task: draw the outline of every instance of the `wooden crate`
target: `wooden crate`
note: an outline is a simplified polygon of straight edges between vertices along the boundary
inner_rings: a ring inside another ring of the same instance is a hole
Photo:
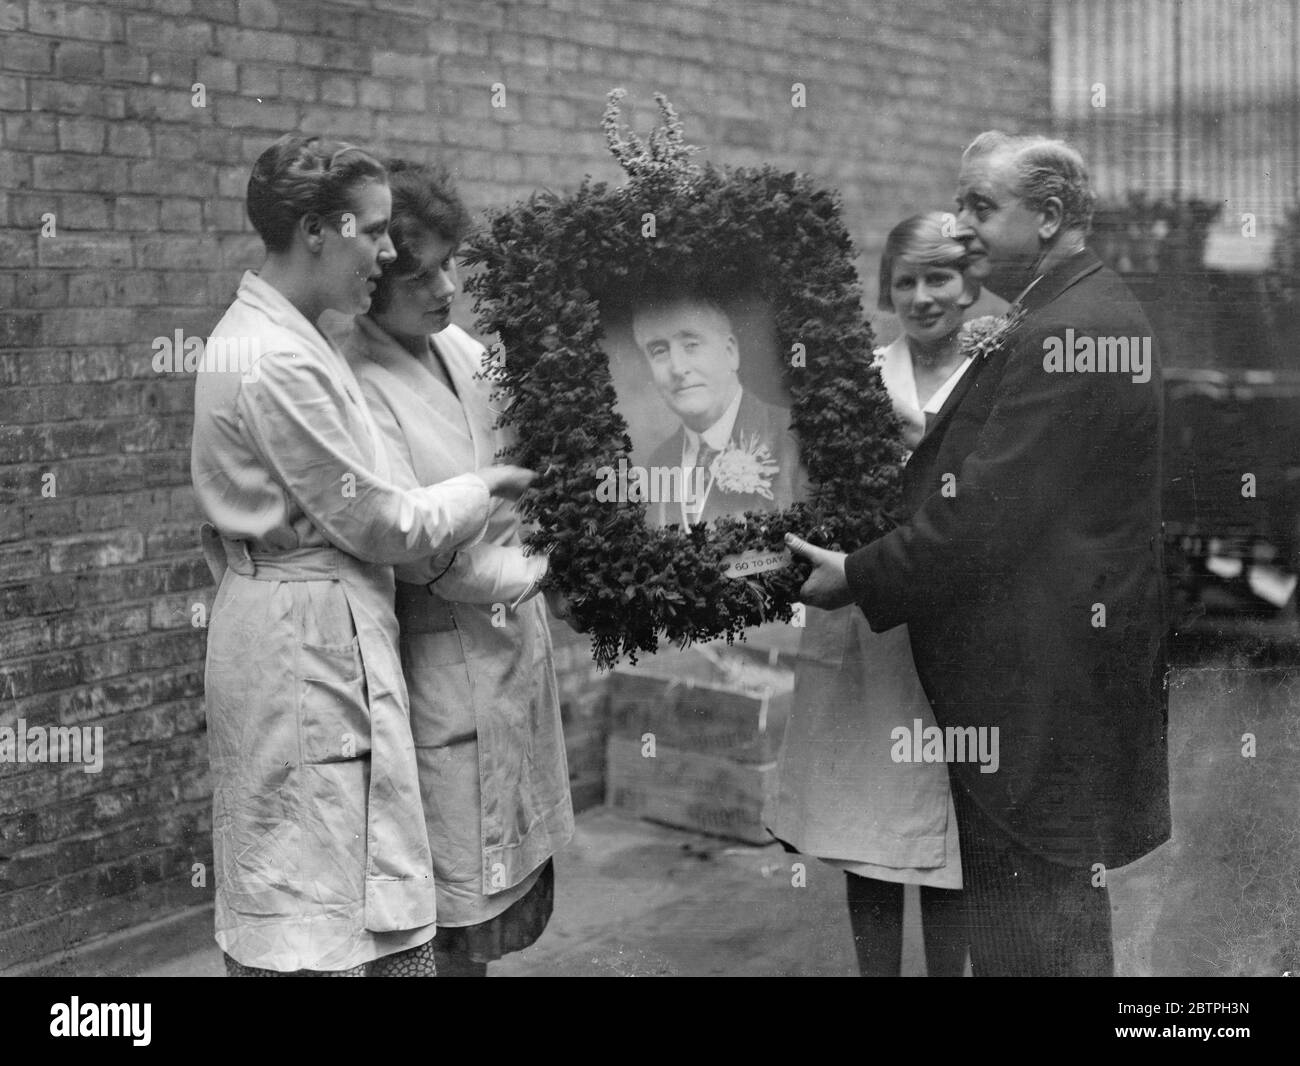
[[[607,744],[606,803],[652,821],[755,844],[769,843],[772,839],[763,826],[764,808],[770,801],[775,787],[776,761],[761,764],[737,762],[724,756],[679,749],[655,739],[655,758],[644,757],[642,740],[633,737],[611,736]]]
[[[632,671],[615,670],[607,680],[607,706],[611,734],[631,739],[653,732],[658,743],[694,753],[725,756],[740,763],[764,764],[776,760],[790,710],[792,693],[790,687],[770,687],[762,691],[746,691],[690,677],[669,677],[640,670]]]

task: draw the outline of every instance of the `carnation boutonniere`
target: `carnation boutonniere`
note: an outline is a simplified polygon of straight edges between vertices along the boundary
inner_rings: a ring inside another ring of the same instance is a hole
[[[758,494],[769,500],[774,498],[770,486],[773,475],[779,471],[779,465],[773,459],[767,445],[759,441],[756,434],[747,436],[742,434],[737,442],[729,442],[725,449],[715,456],[709,466],[711,480],[723,493]]]
[[[1025,316],[1025,309],[1017,303],[1010,306],[1002,316],[989,315],[970,320],[962,325],[960,336],[960,349],[963,355],[978,361],[988,357],[1002,348]]]
[[[1004,347],[1013,332],[1028,314],[1022,302],[1042,279],[1043,274],[1035,277],[1001,316],[984,316],[965,322],[961,328],[959,340],[961,353],[965,356],[979,361],[988,357]]]

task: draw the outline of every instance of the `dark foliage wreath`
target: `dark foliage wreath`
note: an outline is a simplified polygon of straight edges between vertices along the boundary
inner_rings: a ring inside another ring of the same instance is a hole
[[[592,636],[594,660],[602,667],[657,648],[662,634],[680,645],[741,634],[746,626],[789,619],[807,568],[799,563],[750,578],[725,577],[719,566],[724,556],[748,550],[781,551],[787,530],[838,550],[852,550],[893,526],[902,457],[897,421],[872,360],[873,337],[863,312],[851,241],[841,221],[836,195],[794,172],[692,166],[672,105],[656,94],[664,122],[645,142],[618,126],[618,90],[611,93],[602,126],[629,180],[619,188],[587,180],[570,196],[544,192],[490,217],[488,228],[466,247],[466,263],[484,267],[469,282],[481,331],[498,335],[486,371],[512,401],[501,421],[519,428],[511,460],[542,472],[521,508],[536,525],[527,546],[551,553],[548,583],[569,597],[575,622]],[[743,285],[770,301],[780,350],[802,354],[786,360],[785,377],[792,400],[792,423],[812,485],[810,498],[778,513],[753,512],[687,530],[647,526],[644,502],[597,503],[598,468],[616,465],[632,451],[601,342],[601,298],[652,279],[684,277]],[[642,236],[645,215],[654,214],[654,237]]]

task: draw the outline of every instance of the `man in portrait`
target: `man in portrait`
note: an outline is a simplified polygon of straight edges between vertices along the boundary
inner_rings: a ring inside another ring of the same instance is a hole
[[[682,490],[649,505],[650,520],[657,525],[679,524],[685,527],[750,510],[775,511],[788,507],[796,498],[801,479],[798,448],[790,428],[790,411],[761,400],[741,384],[741,355],[731,321],[722,306],[703,295],[677,291],[635,304],[632,315],[632,337],[647,360],[656,389],[681,426],[651,454],[651,482],[667,483],[655,473],[673,467],[683,474],[671,482]]]

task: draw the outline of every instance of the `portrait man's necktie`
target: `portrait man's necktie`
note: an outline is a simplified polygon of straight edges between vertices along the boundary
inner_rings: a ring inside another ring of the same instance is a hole
[[[690,479],[686,489],[685,515],[690,524],[698,521],[705,505],[709,480],[708,470],[714,458],[719,454],[719,450],[711,447],[701,438],[694,467],[690,472]]]

